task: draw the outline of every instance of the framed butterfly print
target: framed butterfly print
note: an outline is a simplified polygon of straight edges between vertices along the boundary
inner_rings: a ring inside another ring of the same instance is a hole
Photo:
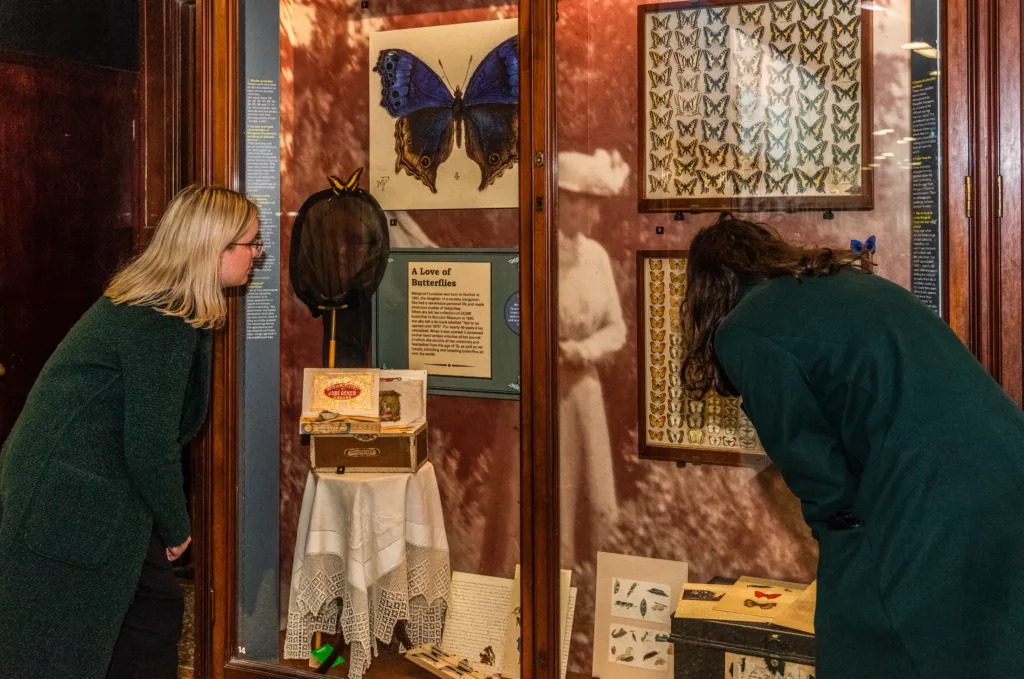
[[[699,401],[689,399],[684,392],[680,376],[683,358],[683,327],[680,309],[685,292],[687,251],[641,251],[637,253],[638,353],[638,426],[639,454],[641,458],[737,466],[765,466],[768,461],[752,425],[740,409],[738,399],[722,397],[713,393]]]
[[[732,211],[869,210],[873,208],[872,157],[872,75],[871,14],[859,0],[793,0],[762,2],[735,0],[701,0],[638,6],[638,109],[639,113],[638,186],[639,211]]]
[[[370,132],[370,191],[384,209],[514,208],[518,206],[518,156],[519,134],[518,107],[518,19],[501,20],[380,32],[370,34],[369,122]]]

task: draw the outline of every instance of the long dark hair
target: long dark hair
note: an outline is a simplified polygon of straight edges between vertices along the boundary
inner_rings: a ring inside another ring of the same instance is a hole
[[[802,247],[788,243],[773,230],[766,225],[736,218],[724,212],[715,223],[703,229],[694,237],[689,250],[686,293],[682,308],[685,336],[689,349],[682,366],[682,381],[691,399],[703,398],[712,388],[722,395],[733,396],[737,393],[724,374],[714,350],[714,335],[723,320],[735,307],[741,285],[784,276],[796,278],[830,275],[842,269],[852,268],[871,272],[871,262],[847,248]]]

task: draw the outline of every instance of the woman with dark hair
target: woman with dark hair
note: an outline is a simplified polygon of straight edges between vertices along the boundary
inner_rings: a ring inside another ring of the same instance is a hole
[[[683,366],[683,381],[693,398],[714,389],[725,395],[739,395],[765,449],[802,505],[803,514],[819,544],[816,673],[819,679],[1000,678],[1020,676],[1024,652],[1024,529],[1016,517],[1024,486],[1024,416],[940,318],[903,288],[870,273],[870,262],[848,249],[806,248],[789,244],[767,227],[725,215],[694,237],[689,254],[686,302],[691,348]]]

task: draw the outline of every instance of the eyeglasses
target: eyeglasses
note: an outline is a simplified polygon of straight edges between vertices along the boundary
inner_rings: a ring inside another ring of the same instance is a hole
[[[249,247],[254,257],[260,257],[264,251],[264,241],[257,239],[249,243],[244,243],[234,242],[229,244],[229,247]]]

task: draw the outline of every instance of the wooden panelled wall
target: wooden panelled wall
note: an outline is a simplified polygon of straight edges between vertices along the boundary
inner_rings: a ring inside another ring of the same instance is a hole
[[[947,313],[951,325],[1019,404],[1022,398],[1021,243],[1021,12],[1018,0],[952,0],[944,3],[944,198],[946,233]],[[523,677],[555,677],[557,672],[558,531],[555,396],[557,392],[554,347],[555,333],[553,219],[554,156],[553,51],[555,0],[522,0],[519,5],[522,59],[521,144],[520,153],[522,338],[522,449]],[[216,337],[212,411],[199,445],[202,491],[196,519],[197,579],[198,677],[291,676],[287,669],[262,666],[235,658],[235,490],[237,463],[237,299],[231,299],[232,319]],[[238,187],[238,0],[197,0],[195,133],[196,180]],[[970,175],[975,191],[970,197],[965,186]]]

